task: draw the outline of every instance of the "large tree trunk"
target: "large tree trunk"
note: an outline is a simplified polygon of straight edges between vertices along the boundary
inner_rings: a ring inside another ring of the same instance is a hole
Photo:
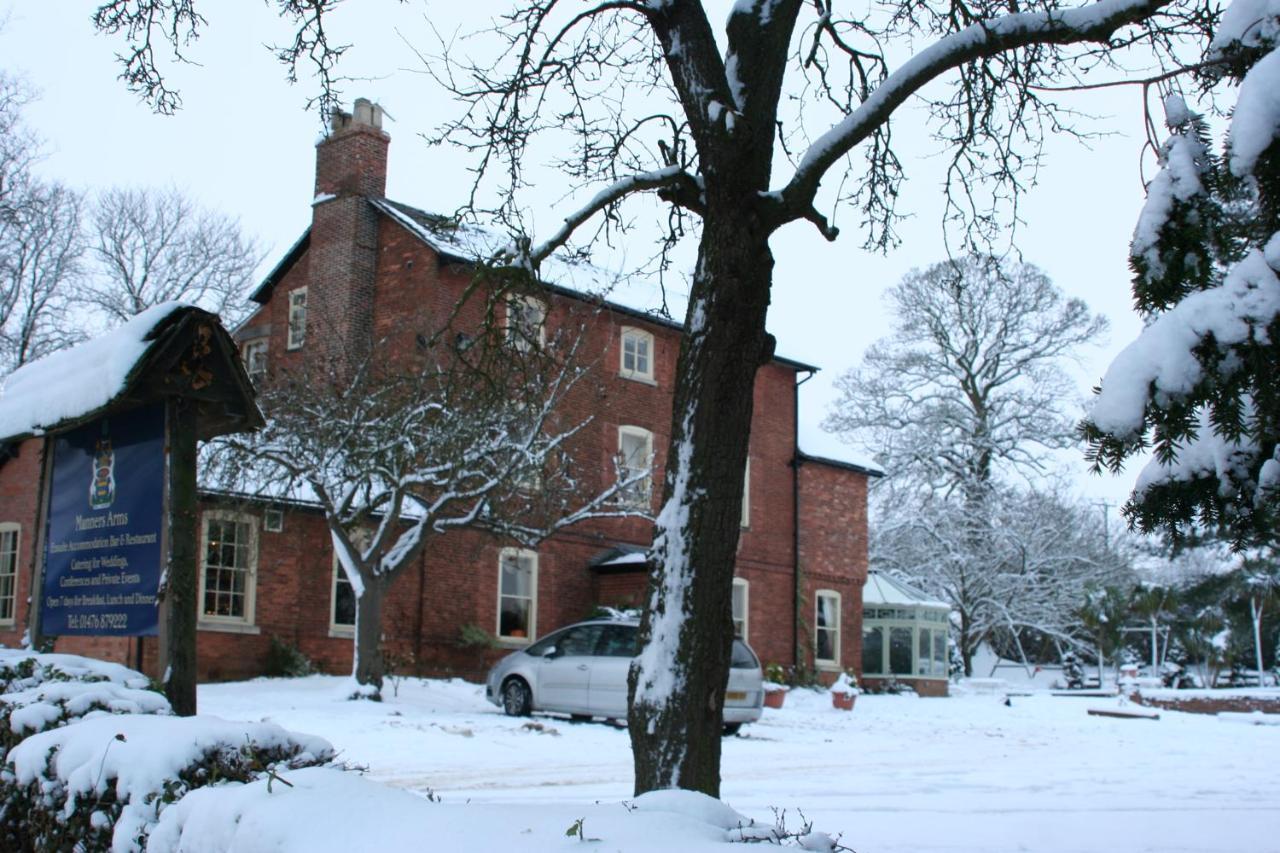
[[[773,263],[766,230],[751,213],[752,199],[709,199],[678,367],[663,497],[651,559],[655,567],[641,631],[642,649],[630,671],[631,709],[629,723],[635,767],[635,793],[672,787],[694,790],[718,797],[723,705],[732,640],[731,595],[756,370],[772,353],[772,340],[764,333]]]
[[[356,624],[353,669],[353,675],[357,683],[357,689],[352,698],[365,698],[380,702],[384,671],[384,662],[381,648],[382,622],[382,609],[386,585],[381,579],[365,580],[363,592],[356,600]]]

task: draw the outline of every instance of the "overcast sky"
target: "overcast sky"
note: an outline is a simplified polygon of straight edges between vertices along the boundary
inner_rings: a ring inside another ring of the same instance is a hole
[[[41,173],[87,190],[114,185],[176,185],[204,204],[235,215],[269,248],[268,269],[309,224],[319,119],[302,108],[314,89],[305,82],[291,87],[264,44],[283,42],[290,33],[261,0],[224,0],[200,5],[211,23],[190,54],[201,66],[177,68],[171,77],[181,88],[185,108],[175,117],[154,116],[118,82],[113,54],[123,43],[94,34],[89,19],[95,4],[86,0],[0,0],[0,69],[24,76],[40,93],[27,120],[48,142]],[[819,425],[833,397],[832,379],[858,362],[866,347],[889,330],[881,294],[908,270],[941,259],[947,253],[940,228],[942,155],[908,120],[894,130],[904,145],[906,175],[901,210],[914,215],[901,229],[902,247],[884,256],[861,252],[855,212],[844,211],[845,235],[831,245],[806,224],[789,225],[773,241],[776,265],[770,323],[781,355],[817,365],[823,370],[801,390],[801,446],[808,452],[863,462],[868,456],[822,432]],[[1112,323],[1106,344],[1084,352],[1077,375],[1081,404],[1116,352],[1135,337],[1141,326],[1131,308],[1126,249],[1143,199],[1141,93],[1136,87],[1071,96],[1070,105],[1099,117],[1087,126],[1110,134],[1086,147],[1071,139],[1052,140],[1038,184],[1023,200],[1022,214],[1027,224],[1016,241],[1025,258],[1043,268],[1064,292],[1083,299]],[[458,108],[423,74],[410,44],[429,51],[432,27],[446,35],[483,23],[475,9],[504,8],[507,3],[363,0],[343,6],[333,23],[342,41],[355,42],[342,68],[364,79],[345,86],[348,97],[363,95],[381,103],[392,116],[388,196],[432,211],[451,212],[467,198],[466,162],[453,152],[425,145],[420,136]],[[1086,495],[1115,504],[1124,499],[1136,468],[1117,478],[1089,476],[1080,453],[1061,459]],[[553,189],[529,194],[525,203],[544,234],[574,205],[550,179]],[[625,265],[627,257],[606,259],[607,264]]]

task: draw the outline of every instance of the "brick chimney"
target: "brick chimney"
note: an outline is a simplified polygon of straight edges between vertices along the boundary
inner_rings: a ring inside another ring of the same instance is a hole
[[[359,97],[351,114],[335,109],[329,134],[316,145],[316,189],[310,245],[307,333],[308,347],[314,340],[315,354],[328,358],[340,372],[367,352],[372,342],[372,318],[377,250],[378,215],[368,200],[385,195],[389,135],[381,129],[383,108]]]

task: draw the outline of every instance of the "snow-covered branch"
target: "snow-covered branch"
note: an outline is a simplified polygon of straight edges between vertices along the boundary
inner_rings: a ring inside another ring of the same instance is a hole
[[[1101,0],[1084,8],[1016,13],[976,23],[943,38],[914,56],[884,79],[852,113],[813,142],[801,159],[790,181],[780,193],[787,221],[805,216],[825,174],[837,161],[880,128],[903,102],[940,75],[981,57],[992,56],[1034,44],[1065,44],[1089,41],[1106,42],[1119,27],[1145,19],[1167,4],[1168,0]]]

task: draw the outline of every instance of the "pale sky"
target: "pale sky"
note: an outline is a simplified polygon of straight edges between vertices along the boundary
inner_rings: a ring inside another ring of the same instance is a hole
[[[96,4],[90,0],[0,0],[0,70],[23,76],[40,94],[27,113],[28,122],[48,143],[40,173],[86,190],[119,185],[177,185],[202,204],[239,217],[244,228],[268,247],[268,270],[309,224],[319,119],[302,107],[314,88],[305,81],[291,87],[264,44],[283,42],[290,34],[269,5],[255,0],[226,0],[200,5],[210,24],[189,53],[201,66],[173,69],[172,79],[181,89],[185,108],[175,117],[154,116],[125,89],[112,56],[124,43],[94,34],[89,19]],[[897,127],[907,177],[899,210],[915,217],[901,227],[902,247],[884,257],[861,251],[855,211],[845,210],[838,220],[846,232],[832,245],[807,224],[791,224],[772,240],[776,262],[770,324],[780,355],[817,365],[823,370],[802,388],[800,444],[807,452],[862,462],[870,457],[820,430],[837,374],[858,363],[866,347],[889,330],[881,293],[909,270],[946,257],[941,228],[941,166],[938,148],[904,120]],[[1084,352],[1077,375],[1081,402],[1113,357],[1142,327],[1132,310],[1126,251],[1143,200],[1141,94],[1136,86],[1071,96],[1070,105],[1098,117],[1088,128],[1112,134],[1084,146],[1073,140],[1052,138],[1038,184],[1023,200],[1022,215],[1027,224],[1016,241],[1025,259],[1040,266],[1066,294],[1082,298],[1112,323],[1106,343]],[[431,51],[429,20],[443,34],[474,28],[508,3],[364,0],[341,7],[333,22],[338,40],[355,42],[341,68],[351,76],[365,78],[345,85],[347,99],[362,95],[382,104],[392,117],[388,196],[432,211],[451,212],[467,198],[466,161],[454,151],[428,147],[419,136],[459,109],[421,71],[410,44]],[[1088,476],[1081,453],[1069,453],[1061,461],[1086,496],[1122,503],[1138,467],[1117,478]],[[523,203],[544,234],[575,205],[550,175],[546,191],[529,192]],[[626,265],[626,256],[601,259],[610,266]],[[1154,172],[1148,152],[1145,178]]]

